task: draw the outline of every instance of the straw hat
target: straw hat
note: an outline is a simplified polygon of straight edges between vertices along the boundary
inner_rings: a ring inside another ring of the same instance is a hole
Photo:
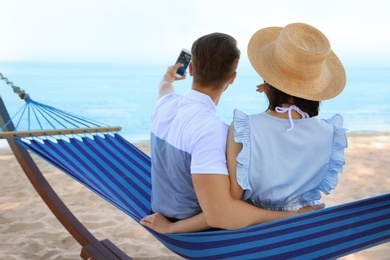
[[[252,37],[248,45],[248,57],[253,67],[264,80],[276,88],[290,95],[310,100],[318,101],[330,99],[341,93],[345,86],[346,82],[346,76],[344,68],[340,61],[331,49],[329,41],[324,34],[317,29],[309,25],[302,23],[293,23],[283,27],[270,27],[259,30]]]

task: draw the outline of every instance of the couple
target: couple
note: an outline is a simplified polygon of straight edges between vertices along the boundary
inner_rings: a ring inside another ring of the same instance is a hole
[[[257,91],[265,93],[269,101],[268,110],[259,114],[247,115],[236,109],[230,129],[216,114],[216,107],[223,92],[234,82],[240,55],[235,39],[226,34],[216,33],[204,36],[194,42],[192,48],[192,61],[189,66],[189,74],[193,77],[192,88],[183,96],[176,94],[172,83],[179,78],[174,75],[180,64],[169,67],[160,84],[159,97],[152,119],[151,147],[152,169],[152,209],[154,213],[141,220],[141,224],[161,233],[174,233],[207,230],[211,228],[236,229],[287,217],[323,208],[320,192],[327,194],[335,187],[344,162],[344,150],[347,144],[345,131],[342,127],[342,118],[338,114],[327,120],[317,118],[321,101],[335,97],[344,89],[346,78],[343,66],[331,49],[328,39],[316,28],[302,23],[294,23],[283,27],[270,27],[259,30],[252,37],[248,46],[248,57],[253,67],[265,82],[257,87]]]

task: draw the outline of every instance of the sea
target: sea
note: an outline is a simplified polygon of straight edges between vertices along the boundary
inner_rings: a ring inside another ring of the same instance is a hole
[[[64,63],[0,61],[0,73],[15,85],[24,90],[34,100],[47,105],[110,125],[122,127],[121,135],[132,142],[149,141],[151,116],[156,103],[159,83],[169,64],[111,64]],[[319,117],[328,118],[335,114],[341,114],[344,119],[344,126],[351,132],[374,131],[390,131],[390,67],[346,67],[347,79],[347,84],[343,92],[335,98],[321,103]],[[265,95],[256,92],[256,86],[263,81],[250,66],[245,64],[238,67],[238,74],[234,84],[230,85],[222,96],[217,108],[219,116],[229,124],[232,120],[233,110],[237,108],[248,114],[264,112],[268,104]],[[23,102],[4,81],[0,80],[0,94],[11,116],[23,106]],[[184,80],[175,82],[174,85],[176,93],[183,94],[191,87],[191,76]]]

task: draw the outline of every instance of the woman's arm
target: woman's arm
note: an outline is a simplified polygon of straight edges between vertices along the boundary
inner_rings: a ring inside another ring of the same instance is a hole
[[[236,143],[234,140],[234,125],[235,124],[231,123],[228,134],[227,145],[227,150],[226,152],[228,169],[230,178],[230,192],[233,198],[236,199],[241,199],[243,195],[244,191],[238,183],[236,177],[236,173],[237,161],[236,159],[243,146],[242,145],[241,143]]]

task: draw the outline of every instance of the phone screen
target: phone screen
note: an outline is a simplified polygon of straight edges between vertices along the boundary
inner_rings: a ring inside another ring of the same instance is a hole
[[[190,62],[191,58],[191,54],[188,53],[182,50],[176,63],[181,63],[185,65],[181,67],[177,70],[177,72],[176,73],[182,76],[183,76]]]

